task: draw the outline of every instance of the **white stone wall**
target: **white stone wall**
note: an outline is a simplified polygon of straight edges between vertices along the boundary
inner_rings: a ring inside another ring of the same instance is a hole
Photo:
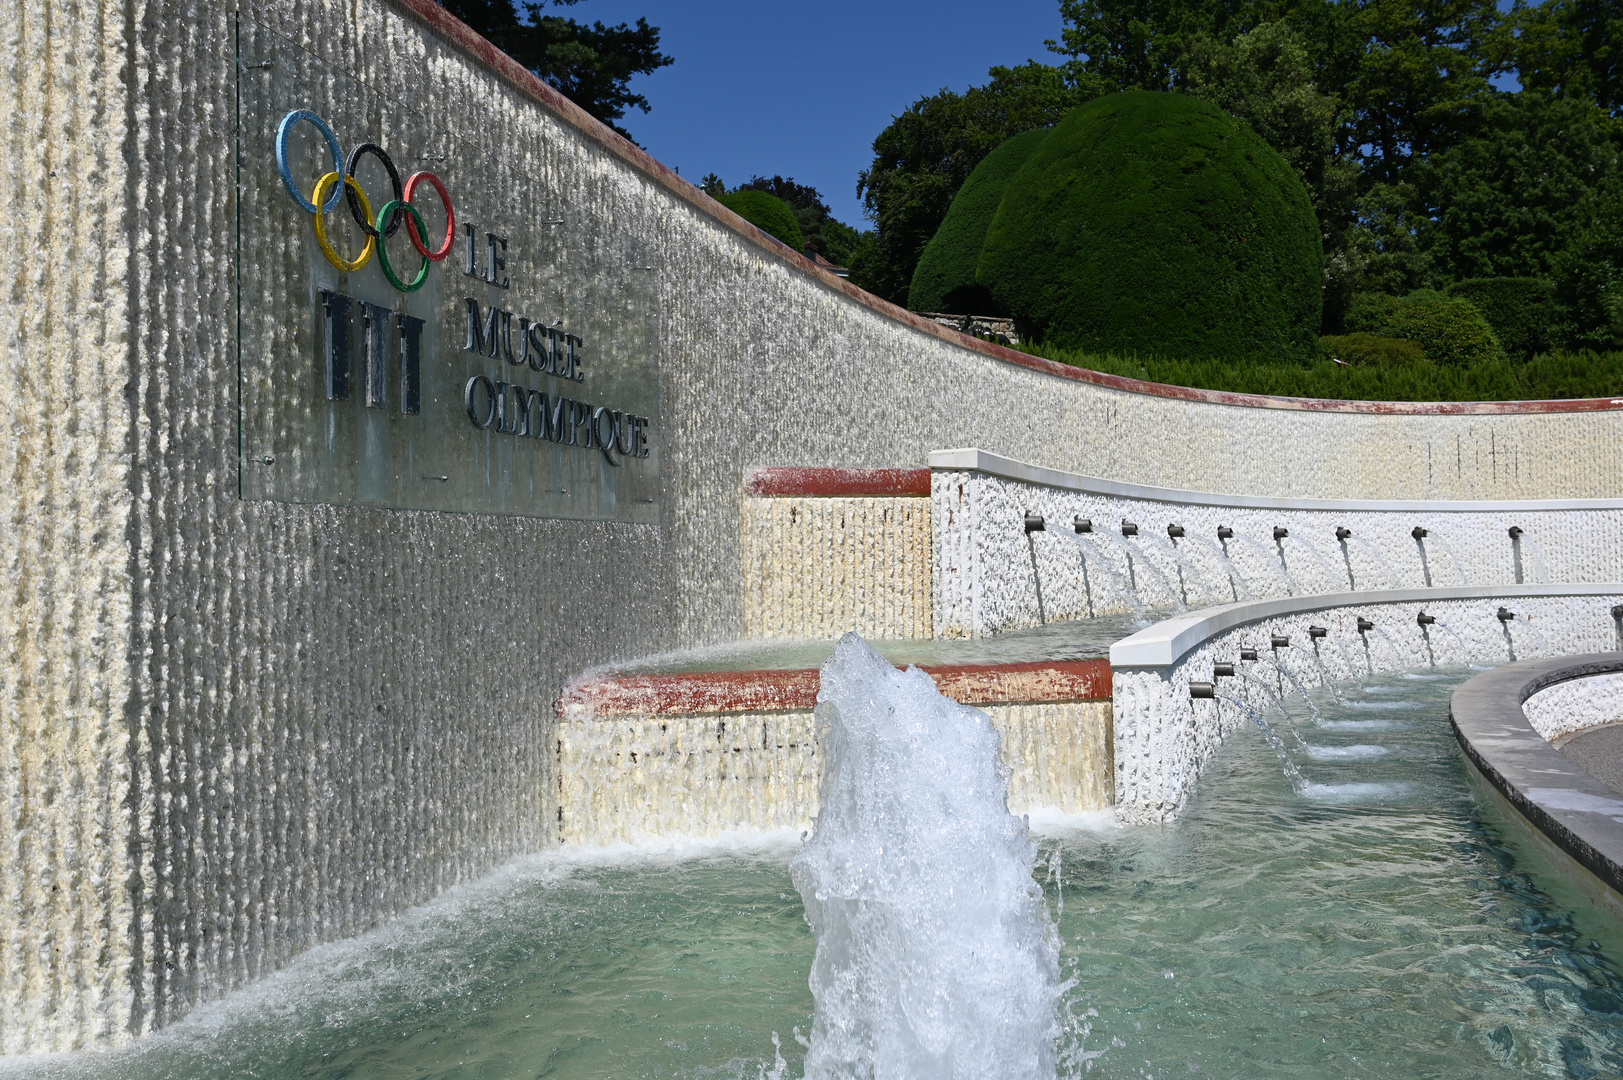
[[[1377,589],[1550,583],[1595,583],[1623,580],[1623,510],[1385,511],[1287,510],[1224,506],[1218,494],[1210,506],[1080,493],[969,471],[936,470],[932,480],[936,553],[936,633],[943,637],[970,637],[1127,609],[1121,586],[1130,583],[1142,603],[1152,606],[1182,602],[1192,609],[1245,599]],[[1026,534],[1023,522],[1030,512],[1044,516],[1046,531]],[[1094,533],[1078,538],[1072,527],[1075,518],[1092,519]],[[1138,537],[1121,536],[1124,518],[1139,525]],[[1168,524],[1183,525],[1185,538],[1169,539]],[[1220,542],[1218,526],[1232,527],[1236,537]],[[1524,536],[1513,544],[1508,528],[1522,527]],[[1338,526],[1353,530],[1344,542],[1334,536]],[[1419,542],[1411,534],[1418,525],[1430,534]],[[1289,536],[1276,541],[1274,527],[1286,527]]]
[[[0,8],[6,117],[0,151],[7,234],[21,258],[4,291],[5,346],[0,353],[0,561],[9,584],[0,608],[0,948],[0,1050],[61,1050],[130,1038],[279,966],[300,949],[358,932],[554,837],[555,697],[567,673],[632,656],[735,639],[744,631],[745,590],[737,495],[745,468],[761,465],[921,466],[930,450],[973,440],[990,451],[1123,480],[1209,490],[1336,497],[1429,498],[1611,496],[1623,471],[1623,412],[1499,415],[1466,409],[1339,412],[1250,408],[1128,392],[1013,364],[853,300],[843,285],[821,278],[566,107],[545,105],[393,0],[267,0],[242,12],[395,102],[410,102],[467,154],[515,154],[572,205],[574,227],[630,235],[656,269],[661,308],[662,524],[641,526],[245,501],[238,497],[235,9],[212,0],[155,0],[142,4],[33,0]],[[517,221],[551,217],[549,206],[515,206]]]
[[[1528,698],[1523,704],[1524,711],[1534,729],[1544,738],[1558,745],[1580,732],[1599,726],[1623,723],[1623,673],[1609,673],[1564,681],[1539,691]]]
[[[816,815],[821,771],[814,714],[800,711],[599,718],[576,706],[558,727],[558,840],[575,844],[605,844],[679,835],[704,837],[735,829],[808,829]],[[1108,808],[1113,800],[1111,703],[1098,701],[982,705],[1002,737],[1002,760],[1010,770],[1009,807],[1016,814],[1039,808],[1074,814]]]
[[[1471,662],[1500,663],[1542,656],[1618,649],[1618,624],[1609,611],[1623,595],[1531,597],[1485,600],[1439,600],[1363,605],[1298,613],[1251,622],[1212,636],[1168,668],[1113,670],[1117,811],[1124,820],[1142,822],[1163,820],[1177,814],[1193,789],[1203,766],[1231,731],[1251,722],[1243,710],[1230,703],[1189,698],[1190,681],[1213,681],[1213,662],[1233,662],[1284,694],[1371,672]],[[1217,680],[1217,691],[1262,711],[1272,702],[1267,691],[1239,676]],[[1421,610],[1438,618],[1439,624],[1422,629],[1416,622]],[[1502,605],[1518,615],[1516,621],[1502,624],[1495,615]],[[1276,651],[1269,644],[1274,634],[1289,636],[1290,646]],[[1328,629],[1329,635],[1315,643],[1307,632],[1314,624]],[[1360,634],[1355,626],[1360,616],[1374,622],[1377,630]],[[1257,662],[1239,662],[1239,650],[1257,648]]]
[[[743,497],[741,509],[744,583],[744,636],[750,639],[835,639],[851,631],[873,640],[932,637],[931,506],[923,497]]]

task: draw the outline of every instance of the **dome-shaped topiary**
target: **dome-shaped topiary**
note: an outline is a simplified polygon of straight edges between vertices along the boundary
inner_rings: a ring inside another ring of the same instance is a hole
[[[1207,103],[1177,94],[1140,91],[1111,95],[1080,107],[1062,119],[1011,180],[987,236],[976,277],[1000,303],[1041,338],[1062,348],[1212,358],[1264,357],[1305,361],[1318,357],[1323,285],[1322,242],[1308,193],[1289,165],[1250,128]]]
[[[999,307],[985,287],[976,282],[976,271],[989,227],[1003,199],[1007,185],[1052,129],[1039,127],[1010,138],[993,150],[969,175],[954,198],[940,227],[923,252],[912,279],[908,302],[909,310],[1007,316],[1008,312]]]
[[[715,196],[716,200],[759,228],[778,239],[798,252],[805,248],[805,240],[793,210],[784,200],[766,191],[750,189]]]

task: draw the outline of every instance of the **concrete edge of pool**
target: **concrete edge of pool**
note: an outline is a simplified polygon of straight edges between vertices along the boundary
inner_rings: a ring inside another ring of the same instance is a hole
[[[1546,854],[1557,853],[1556,866],[1594,879],[1579,882],[1586,892],[1616,914],[1623,914],[1623,800],[1613,789],[1569,760],[1533,727],[1523,705],[1532,695],[1561,683],[1623,671],[1623,651],[1527,660],[1480,674],[1457,689],[1450,700],[1450,719],[1461,748],[1476,773],[1510,810]],[[1605,888],[1597,895],[1596,884]]]

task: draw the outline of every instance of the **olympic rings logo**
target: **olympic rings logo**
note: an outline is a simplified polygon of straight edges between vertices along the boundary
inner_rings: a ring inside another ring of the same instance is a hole
[[[361,143],[345,159],[333,130],[322,118],[307,110],[292,110],[280,123],[274,148],[282,183],[295,203],[312,216],[315,235],[326,259],[340,271],[348,273],[360,271],[376,253],[385,278],[400,292],[411,293],[423,287],[432,263],[443,261],[451,252],[456,235],[454,205],[442,181],[433,172],[416,171],[403,184],[394,162],[382,148],[372,143]],[[311,123],[323,137],[334,168],[318,179],[311,197],[307,199],[293,178],[288,158],[288,144],[293,129],[301,120]],[[325,216],[337,208],[341,195],[367,240],[357,256],[348,259],[338,253],[327,233]],[[370,201],[354,174],[361,157],[368,154],[376,157],[389,175],[393,197],[373,213]],[[428,229],[414,201],[418,188],[425,182],[433,188],[443,205],[446,217],[444,239],[438,248],[429,249],[424,235]],[[403,221],[410,242],[423,260],[414,278],[402,281],[393,264],[385,242],[399,231]]]

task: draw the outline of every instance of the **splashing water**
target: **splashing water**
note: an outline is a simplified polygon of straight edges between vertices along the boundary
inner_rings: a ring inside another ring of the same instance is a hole
[[[818,943],[809,983],[817,1007],[806,1058],[807,1079],[968,1080],[993,1077],[1053,1080],[1060,994],[1058,938],[1033,873],[1038,849],[1024,821],[1006,810],[1007,771],[999,763],[1000,739],[986,714],[941,696],[928,676],[917,670],[898,671],[855,634],[847,634],[824,667],[817,711],[824,765],[815,831],[789,867]]]
[[[1115,568],[1097,549],[1091,549],[1081,536],[1061,531],[1055,534],[1077,545],[1086,566],[1090,566],[1105,577],[1116,591],[1118,597],[1128,605],[1136,621],[1142,627],[1150,624],[1145,608],[1136,591],[1123,573]]]

